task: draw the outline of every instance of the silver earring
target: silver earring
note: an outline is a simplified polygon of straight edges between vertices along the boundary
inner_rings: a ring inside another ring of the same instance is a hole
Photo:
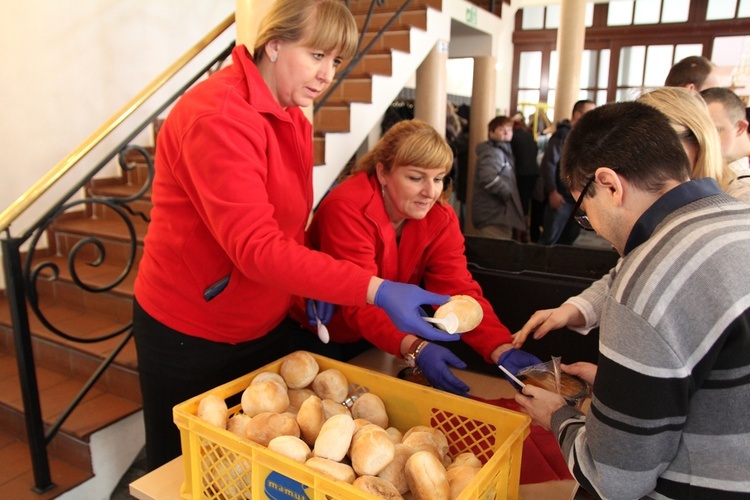
[[[270,61],[275,63],[277,59],[277,56],[274,54],[273,53],[270,57]]]
[[[385,198],[385,185],[383,184],[381,184],[381,193],[383,198]]]

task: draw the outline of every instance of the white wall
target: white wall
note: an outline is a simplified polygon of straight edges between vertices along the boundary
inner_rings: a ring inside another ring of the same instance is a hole
[[[0,212],[8,207],[43,175],[75,148],[189,48],[234,11],[235,0],[190,1],[189,5],[183,0],[23,0],[4,2],[0,19],[0,108],[2,115],[0,122]],[[12,235],[19,233],[40,214],[36,211],[11,227]]]

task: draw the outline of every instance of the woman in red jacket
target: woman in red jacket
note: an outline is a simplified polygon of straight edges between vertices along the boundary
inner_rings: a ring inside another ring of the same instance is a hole
[[[351,13],[338,0],[277,0],[261,23],[253,57],[243,45],[232,51],[233,63],[186,93],[173,108],[159,133],[152,195],[153,209],[136,283],[133,321],[143,402],[148,465],[152,469],[180,454],[179,433],[172,420],[172,406],[247,373],[298,348],[296,341],[303,333],[286,318],[293,294],[354,306],[376,303],[401,329],[439,338],[451,338],[420,319],[419,304],[442,304],[449,298],[383,280],[370,271],[304,247],[304,230],[312,205],[313,151],[311,125],[299,107],[309,106],[329,85],[341,60],[352,57],[357,44],[357,27]]]
[[[464,249],[464,240],[455,211],[442,200],[445,180],[452,165],[452,152],[445,139],[428,124],[419,120],[404,120],[391,127],[373,149],[358,162],[352,176],[331,191],[318,207],[308,232],[310,246],[339,259],[346,259],[385,279],[417,285],[422,283],[427,290],[444,295],[471,295],[482,305],[484,315],[481,325],[460,337],[489,363],[500,363],[513,372],[540,361],[527,353],[512,348],[510,332],[500,321],[468,270]],[[365,339],[379,348],[396,356],[412,358],[434,387],[466,396],[469,388],[451,373],[447,366],[466,368],[465,364],[447,349],[396,328],[381,309],[368,305],[345,305],[336,309],[328,326],[332,342],[346,344]]]

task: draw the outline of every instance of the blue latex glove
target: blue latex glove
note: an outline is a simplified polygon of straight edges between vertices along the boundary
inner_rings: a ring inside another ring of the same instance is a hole
[[[526,367],[542,363],[543,362],[533,355],[518,349],[510,349],[501,355],[498,361],[498,365],[501,365],[514,375],[517,375],[520,370]],[[515,387],[517,385],[511,380],[509,380]]]
[[[419,353],[416,361],[419,368],[424,374],[433,387],[461,396],[468,397],[469,387],[452,373],[448,367],[449,366],[462,369],[466,369],[466,364],[456,356],[448,349],[433,343],[428,343]]]
[[[317,326],[316,317],[317,312],[317,318],[324,324],[328,324],[332,317],[336,305],[327,302],[310,299],[306,299],[306,314],[311,326]]]
[[[434,327],[422,319],[423,312],[420,307],[422,304],[441,305],[448,301],[450,296],[431,293],[415,285],[401,283],[385,280],[377,290],[375,298],[375,305],[383,309],[397,328],[404,333],[410,333],[422,338],[435,341],[456,341],[460,339],[460,335],[450,334]]]

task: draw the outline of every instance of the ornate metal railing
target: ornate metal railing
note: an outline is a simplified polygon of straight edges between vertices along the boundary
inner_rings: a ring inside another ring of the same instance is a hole
[[[65,421],[132,337],[132,323],[123,324],[95,337],[81,337],[56,326],[46,313],[41,302],[40,283],[57,281],[62,272],[57,262],[40,249],[50,227],[62,216],[74,211],[99,209],[112,211],[126,229],[128,249],[119,274],[108,283],[93,285],[80,275],[77,266],[84,265],[100,268],[108,258],[105,243],[97,236],[82,237],[69,251],[66,269],[72,282],[85,293],[107,293],[122,283],[134,268],[138,243],[134,218],[148,222],[147,215],[131,207],[149,190],[153,176],[153,158],[145,148],[131,142],[150,125],[178,98],[199,79],[216,67],[230,55],[234,42],[225,48],[206,65],[184,82],[180,88],[131,131],[125,133],[121,142],[78,181],[26,231],[16,237],[11,234],[10,224],[84,158],[105,138],[120,130],[122,123],[234,22],[234,14],[223,22],[161,75],[80,146],[52,169],[0,216],[0,228],[6,235],[1,241],[6,285],[24,409],[24,413],[35,484],[33,490],[41,494],[55,487],[51,480],[47,447]],[[85,383],[79,392],[46,432],[43,423],[32,348],[29,309],[47,330],[68,341],[87,343],[101,342],[122,335],[122,339]],[[133,155],[140,156],[147,172],[145,182],[135,194],[122,197],[89,195],[82,199],[77,199],[78,194],[89,185],[94,177],[116,157],[124,175],[138,167]]]
[[[92,210],[96,207],[111,211],[124,225],[128,236],[126,258],[118,275],[105,284],[93,285],[80,275],[76,266],[85,265],[100,268],[108,258],[105,242],[95,236],[83,237],[70,249],[65,269],[74,284],[86,293],[108,293],[124,281],[134,268],[138,243],[136,227],[133,218],[148,222],[148,217],[132,207],[150,188],[154,171],[153,159],[148,150],[131,142],[203,75],[208,74],[231,54],[233,42],[194,75],[132,131],[124,133],[124,139],[79,180],[41,217],[19,236],[11,235],[11,224],[106,138],[122,126],[125,119],[142,105],[234,22],[233,14],[206,36],[106,123],[52,169],[4,212],[0,213],[0,247],[2,251],[7,296],[9,305],[25,415],[25,420],[35,482],[34,491],[41,494],[56,487],[51,480],[47,447],[65,421],[132,337],[132,321],[96,337],[81,337],[60,328],[47,315],[41,302],[40,283],[57,281],[62,272],[57,262],[39,249],[51,226],[63,216],[79,209]],[[68,407],[45,433],[32,348],[29,309],[46,329],[65,340],[84,343],[99,342],[123,335],[121,341],[90,377]],[[141,156],[147,172],[147,178],[137,193],[124,197],[88,195],[82,199],[76,198],[115,157],[124,175],[138,167],[132,160],[134,154]],[[336,77],[336,83],[315,107],[315,112],[324,104],[330,94],[362,59],[413,0],[406,0],[368,46],[361,50],[365,34],[376,5],[382,5],[383,0],[372,0],[355,58]]]

